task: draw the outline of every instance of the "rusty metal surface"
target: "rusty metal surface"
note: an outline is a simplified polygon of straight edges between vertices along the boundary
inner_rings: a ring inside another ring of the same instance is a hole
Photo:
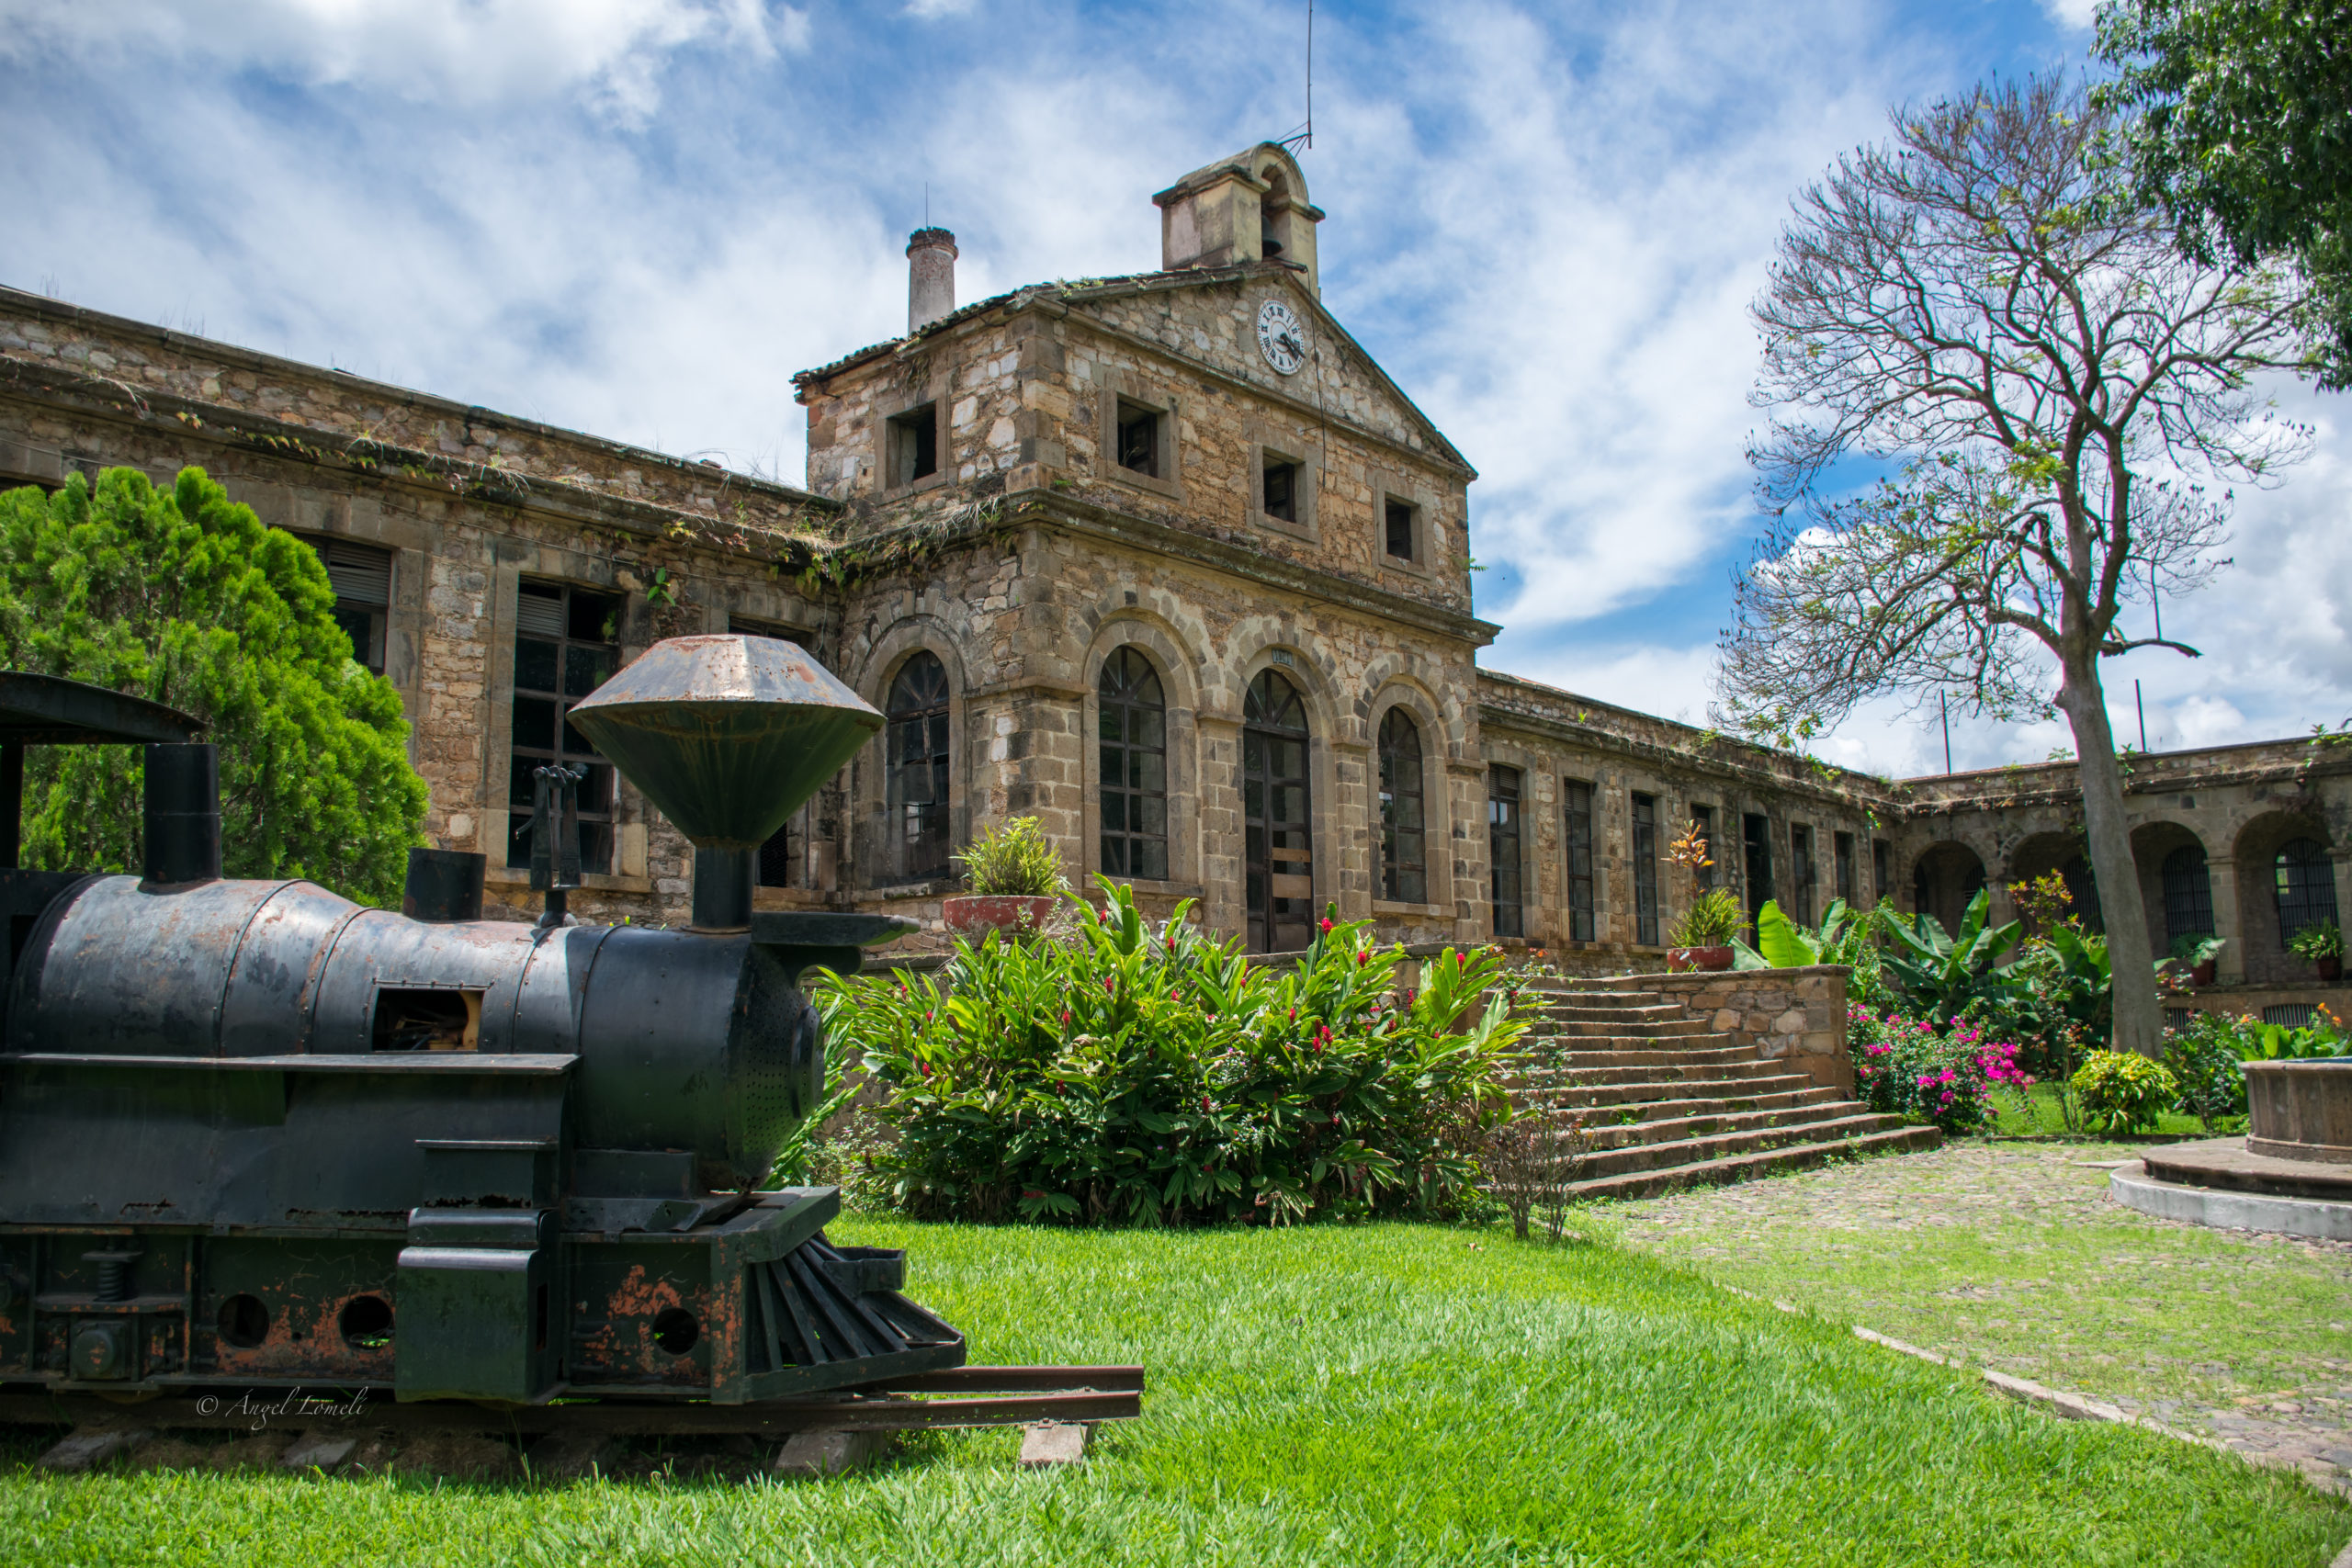
[[[570,710],[569,719],[699,848],[750,848],[763,842],[884,726],[884,716],[792,644],[742,635],[677,637],[659,643]]]
[[[166,705],[77,681],[16,671],[0,671],[0,740],[23,744],[160,744],[195,741],[203,734],[206,726],[192,716]]]

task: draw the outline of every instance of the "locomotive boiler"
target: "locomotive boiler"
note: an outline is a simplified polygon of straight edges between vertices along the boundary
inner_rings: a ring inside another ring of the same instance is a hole
[[[572,748],[606,758],[695,843],[693,923],[685,930],[580,924],[563,907],[579,880],[573,772],[550,766],[536,777],[532,882],[548,902],[537,923],[481,919],[481,857],[413,851],[403,911],[365,908],[308,882],[222,880],[215,755],[185,715],[77,683],[0,672],[0,850],[13,867],[23,743],[145,743],[144,874],[0,872],[0,1385],[121,1394],[295,1384],[516,1404],[589,1398],[744,1404],[961,1366],[959,1334],[902,1294],[903,1254],[827,1243],[834,1189],[762,1190],[781,1144],[820,1098],[824,1043],[797,979],[811,965],[854,972],[862,947],[911,928],[891,918],[752,911],[754,849],[883,725],[883,717],[788,643],[707,636],[659,644],[571,709]]]

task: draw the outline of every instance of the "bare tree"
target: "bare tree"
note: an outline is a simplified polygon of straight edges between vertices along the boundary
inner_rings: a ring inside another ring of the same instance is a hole
[[[2199,480],[2261,480],[2308,448],[2308,430],[2269,418],[2249,378],[2308,361],[2295,280],[2261,265],[2204,265],[2183,256],[2162,220],[2132,199],[2129,175],[2103,153],[2108,123],[2077,84],[2033,77],[1893,115],[1894,141],[1849,153],[1797,198],[1767,289],[1754,306],[1766,358],[1752,400],[1773,417],[1749,454],[1773,525],[1740,581],[1717,675],[1719,722],[1799,746],[1870,698],[1894,694],[2006,717],[2063,711],[2076,740],[2090,863],[2102,887],[2137,888],[2099,661],[2148,645],[2198,650],[2126,629],[2123,613],[2159,583],[2175,592],[2199,585],[2218,568],[2229,500]],[[2115,977],[2115,1044],[2154,1055],[2161,1039],[2149,937],[2138,897],[2103,898]]]

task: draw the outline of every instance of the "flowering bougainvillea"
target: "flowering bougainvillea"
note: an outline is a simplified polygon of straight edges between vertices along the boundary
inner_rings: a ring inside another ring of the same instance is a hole
[[[1929,1021],[1854,1003],[1849,1009],[1849,1041],[1856,1069],[1858,1096],[1877,1111],[1907,1116],[1955,1134],[1988,1128],[1999,1116],[1990,1092],[1998,1085],[2025,1089],[2034,1081],[2018,1067],[2017,1043],[1994,1038],[1967,1020],[1956,1021],[1939,1034]]]

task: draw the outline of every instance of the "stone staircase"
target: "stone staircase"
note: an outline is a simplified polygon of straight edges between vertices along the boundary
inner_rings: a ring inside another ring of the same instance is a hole
[[[1544,1108],[1561,1124],[1577,1122],[1590,1143],[1574,1193],[1580,1200],[1643,1198],[1693,1185],[1730,1182],[1857,1156],[1929,1149],[1941,1144],[1940,1132],[1871,1111],[1837,1088],[1817,1086],[1810,1076],[1767,1058],[1654,992],[1616,988],[1578,988],[1529,992],[1522,1004],[1533,1010],[1526,1047],[1536,1061],[1513,1089],[1522,1105]]]

